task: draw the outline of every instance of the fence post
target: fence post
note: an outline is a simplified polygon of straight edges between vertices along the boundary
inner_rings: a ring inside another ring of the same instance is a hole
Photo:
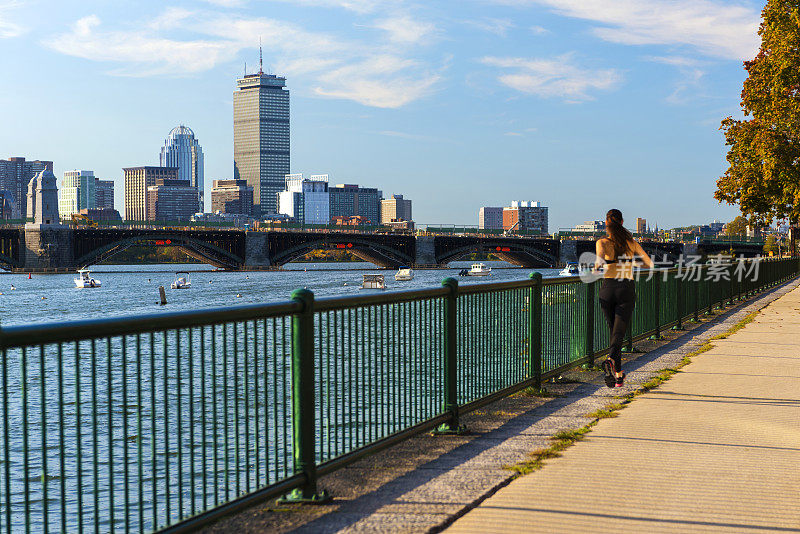
[[[660,299],[661,301],[660,293],[662,280],[655,278],[654,293],[654,300],[655,330],[653,335],[651,335],[649,339],[653,340],[657,340],[662,339],[660,332]]]
[[[315,441],[315,422],[314,315],[314,293],[305,289],[299,289],[292,292],[291,299],[302,305],[301,312],[292,316],[292,417],[294,474],[304,473],[306,477],[306,483],[281,499],[282,502],[291,502],[320,503],[327,502],[331,497],[324,491],[318,493],[315,457],[316,446]]]
[[[585,332],[586,336],[585,341],[585,354],[588,358],[587,366],[591,368],[594,366],[594,322],[595,300],[595,293],[596,281],[586,283],[586,292],[587,290],[585,321],[586,319]]]
[[[450,290],[444,301],[444,360],[443,364],[444,376],[444,400],[443,411],[451,415],[450,420],[439,427],[433,432],[437,434],[455,434],[462,433],[466,430],[459,425],[459,420],[457,396],[457,305],[458,281],[451,277],[442,280],[442,286]]]
[[[676,296],[677,321],[676,325],[671,330],[679,331],[683,330],[682,324],[683,314],[683,303],[684,297],[682,285],[682,278],[678,276],[676,272],[675,276]]]
[[[529,330],[529,359],[528,363],[529,373],[529,377],[534,378],[534,386],[538,391],[542,386],[541,382],[542,372],[542,275],[538,272],[530,273],[530,279],[534,282],[529,291],[528,330]]]
[[[729,277],[728,284],[728,306],[732,306],[734,303],[733,276],[735,268],[732,261],[728,268],[728,273]]]
[[[699,323],[699,300],[700,280],[698,276],[698,279],[693,281],[694,282],[693,291],[693,316],[690,322],[695,323]]]

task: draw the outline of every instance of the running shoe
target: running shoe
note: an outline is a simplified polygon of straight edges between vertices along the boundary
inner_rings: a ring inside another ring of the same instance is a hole
[[[602,365],[602,368],[604,372],[604,379],[606,386],[610,388],[615,386],[616,379],[615,376],[615,368],[613,360],[609,358],[604,361]]]
[[[623,373],[622,376],[616,378],[615,388],[616,387],[622,387],[624,384],[624,380],[627,374]]]

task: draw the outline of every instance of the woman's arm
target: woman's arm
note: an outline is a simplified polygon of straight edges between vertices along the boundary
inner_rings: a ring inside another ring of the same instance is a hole
[[[644,264],[648,267],[652,269],[654,267],[654,263],[647,253],[646,253],[638,242],[634,240],[633,243],[634,243],[635,251],[634,249],[635,254],[641,257]]]
[[[593,271],[596,273],[604,270],[606,265],[604,250],[604,240],[602,238],[596,241],[596,258]]]

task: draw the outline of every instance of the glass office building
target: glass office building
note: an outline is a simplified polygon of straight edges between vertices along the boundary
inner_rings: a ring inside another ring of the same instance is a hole
[[[290,172],[289,110],[289,92],[285,87],[285,78],[260,72],[244,76],[237,80],[238,90],[233,94],[234,116],[234,179],[246,181],[253,189],[254,216],[261,217],[277,213],[278,205],[278,193],[285,189],[285,175]]]
[[[204,165],[203,152],[193,131],[183,124],[171,130],[160,153],[160,167],[175,167],[179,168],[178,179],[188,181],[190,185],[197,188],[199,207],[193,211],[204,212]]]

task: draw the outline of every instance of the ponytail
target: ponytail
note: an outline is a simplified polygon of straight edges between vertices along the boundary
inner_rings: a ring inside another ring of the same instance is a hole
[[[606,218],[606,232],[613,245],[615,258],[622,256],[629,252],[629,245],[633,238],[632,234],[623,226],[623,220],[622,213],[617,209],[612,209],[608,211]]]

